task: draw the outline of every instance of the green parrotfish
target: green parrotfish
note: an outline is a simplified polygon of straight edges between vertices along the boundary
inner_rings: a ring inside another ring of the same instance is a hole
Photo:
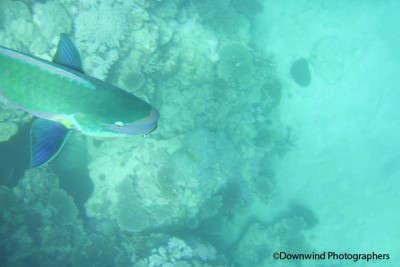
[[[86,135],[96,137],[114,137],[146,134],[156,129],[159,117],[158,111],[147,102],[117,87],[87,75],[83,72],[80,56],[78,51],[72,42],[65,34],[61,34],[56,54],[51,62],[10,49],[0,46],[0,101],[11,107],[23,110],[33,115],[34,119],[31,126],[31,148],[30,167],[40,166],[53,158],[62,147],[70,129],[75,129]]]

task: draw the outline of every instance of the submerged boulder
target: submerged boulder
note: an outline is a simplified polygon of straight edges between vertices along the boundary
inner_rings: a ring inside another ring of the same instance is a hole
[[[227,44],[221,48],[220,55],[220,59],[219,63],[217,67],[217,73],[219,78],[230,83],[236,84],[240,86],[247,86],[250,81],[254,79],[254,61],[253,56],[249,48],[245,44],[235,42]]]
[[[18,127],[16,123],[12,122],[0,122],[0,142],[8,141],[9,139],[17,133],[18,129]]]
[[[241,0],[232,0],[231,3],[234,8],[240,13],[245,15],[250,18],[253,17],[263,11],[263,3],[257,0],[249,0],[245,1]]]
[[[293,62],[293,63],[290,69],[290,74],[293,79],[298,85],[302,87],[306,87],[310,85],[311,81],[311,74],[308,61],[304,58],[300,58]]]

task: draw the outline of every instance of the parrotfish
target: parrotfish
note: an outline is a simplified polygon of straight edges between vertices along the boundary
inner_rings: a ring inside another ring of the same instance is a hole
[[[52,62],[0,46],[0,101],[8,106],[23,110],[34,116],[30,131],[30,167],[36,167],[46,163],[56,156],[62,147],[71,129],[77,130],[86,135],[94,137],[119,137],[146,134],[156,129],[159,117],[159,113],[152,105],[130,93],[110,84],[89,76],[84,73],[79,52],[67,35],[61,34],[56,53]]]

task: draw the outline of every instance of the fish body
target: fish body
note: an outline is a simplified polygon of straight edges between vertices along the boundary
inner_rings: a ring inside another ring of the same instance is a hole
[[[0,92],[2,100],[11,105],[24,110],[38,117],[59,122],[70,128],[74,128],[87,135],[103,137],[112,136],[125,136],[137,134],[144,134],[152,130],[156,125],[159,113],[149,104],[135,96],[107,83],[56,63],[46,61],[16,52],[6,48],[0,47]],[[137,129],[131,126],[131,131],[122,129],[123,127],[114,124],[122,122],[125,127],[133,124],[138,125]],[[139,127],[141,123],[146,124]]]
[[[64,129],[75,129],[86,135],[97,137],[110,137],[129,136],[148,133],[156,128],[159,117],[159,112],[148,103],[133,95],[117,87],[87,75],[82,70],[79,54],[70,40],[63,34],[53,63],[0,46],[0,100],[10,106],[21,109],[46,122],[37,124],[39,132],[32,135],[39,137],[44,128],[47,134],[52,134],[52,127],[57,131]],[[57,152],[62,146],[62,140],[56,140],[59,145]]]

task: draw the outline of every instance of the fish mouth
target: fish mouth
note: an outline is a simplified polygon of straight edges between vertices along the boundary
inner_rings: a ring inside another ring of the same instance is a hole
[[[153,108],[149,116],[151,118],[149,119],[153,121],[152,125],[151,123],[151,128],[147,131],[149,132],[145,133],[146,135],[151,133],[155,131],[158,127],[158,121],[160,116],[158,111],[157,110]]]
[[[144,134],[147,135],[153,132],[158,128],[158,124],[155,125],[155,126],[146,133]]]
[[[158,111],[157,110],[153,108],[148,116],[142,119],[132,123],[124,125],[124,126],[109,125],[107,128],[113,132],[119,134],[125,135],[127,136],[138,135],[142,134],[146,135],[152,132],[156,129],[158,125],[158,121],[160,116]]]

